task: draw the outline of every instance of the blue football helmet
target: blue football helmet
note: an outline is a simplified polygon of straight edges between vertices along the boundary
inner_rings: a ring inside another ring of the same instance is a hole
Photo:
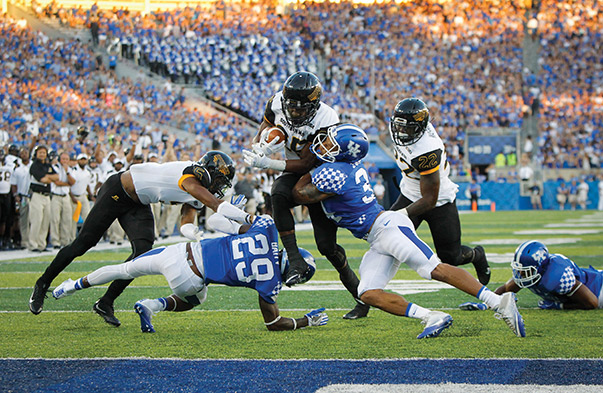
[[[547,262],[549,258],[549,253],[547,247],[542,243],[534,240],[522,243],[516,250],[511,265],[513,272],[513,281],[521,288],[527,288],[533,286],[540,280],[541,276],[540,270],[543,264]]]
[[[328,128],[326,133],[320,133],[315,137],[310,149],[320,160],[327,162],[356,162],[362,159],[368,154],[369,146],[368,138],[365,132],[358,126],[351,124],[338,124]]]
[[[304,283],[310,280],[313,276],[316,270],[316,266],[315,259],[309,251],[300,247],[298,248],[301,255],[309,267],[301,281],[298,283]],[[280,262],[281,266],[281,274],[284,278],[289,267],[289,261],[286,249],[282,249]]]

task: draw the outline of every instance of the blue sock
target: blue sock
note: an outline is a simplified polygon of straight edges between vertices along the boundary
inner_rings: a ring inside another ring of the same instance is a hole
[[[78,290],[84,289],[83,284],[83,277],[79,279],[75,282],[75,289]]]

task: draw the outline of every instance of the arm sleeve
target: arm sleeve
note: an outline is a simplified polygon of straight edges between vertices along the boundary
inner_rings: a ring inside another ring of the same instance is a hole
[[[438,149],[423,154],[413,159],[411,162],[412,167],[416,169],[421,175],[427,175],[435,172],[440,169],[441,162],[442,156],[442,149]]]

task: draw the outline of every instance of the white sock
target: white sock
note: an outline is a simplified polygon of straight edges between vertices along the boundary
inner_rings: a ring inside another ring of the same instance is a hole
[[[159,299],[146,299],[140,302],[147,307],[154,313],[156,313],[160,311],[164,311],[166,307],[166,304]]]
[[[410,318],[421,319],[427,315],[430,311],[430,310],[417,305],[413,303],[409,303],[409,304],[406,311],[406,316]]]
[[[496,310],[500,304],[501,296],[496,294],[488,289],[486,286],[483,286],[478,293],[478,299],[480,300],[490,307],[491,309]]]

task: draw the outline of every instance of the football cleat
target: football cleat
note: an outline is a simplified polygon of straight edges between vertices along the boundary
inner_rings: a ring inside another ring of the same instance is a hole
[[[149,299],[144,299],[135,303],[134,307],[135,311],[140,317],[141,329],[142,333],[154,333],[155,330],[152,324],[152,319],[154,312],[148,307],[144,305],[144,302]]]
[[[367,304],[357,303],[355,307],[350,311],[343,316],[343,319],[353,320],[365,317],[367,317],[370,307],[371,306]]]
[[[93,306],[93,311],[103,318],[105,322],[116,327],[120,327],[121,323],[114,315],[114,309],[112,305],[103,302],[99,299]]]
[[[29,302],[29,308],[31,312],[35,315],[37,315],[43,311],[43,305],[44,301],[47,296],[46,294],[48,290],[49,286],[48,284],[43,284],[37,281],[35,285],[31,296]]]
[[[476,270],[478,280],[482,285],[486,285],[489,283],[491,275],[491,271],[487,260],[485,251],[482,246],[476,246],[474,249],[475,256],[474,257],[473,264]]]
[[[52,294],[55,299],[59,299],[73,294],[76,290],[75,285],[75,281],[71,279],[67,279],[53,290]]]
[[[500,304],[496,310],[495,317],[504,320],[508,326],[514,333],[517,337],[525,337],[526,335],[523,319],[518,310],[516,304],[516,295],[512,292],[507,292],[502,295]]]
[[[439,336],[443,330],[451,326],[453,322],[452,317],[448,314],[438,311],[431,311],[423,318],[421,323],[426,325],[422,333],[417,336],[417,339],[427,338],[431,338]]]
[[[466,302],[459,305],[459,309],[467,311],[484,311],[488,309],[489,307],[484,303],[470,302]]]

